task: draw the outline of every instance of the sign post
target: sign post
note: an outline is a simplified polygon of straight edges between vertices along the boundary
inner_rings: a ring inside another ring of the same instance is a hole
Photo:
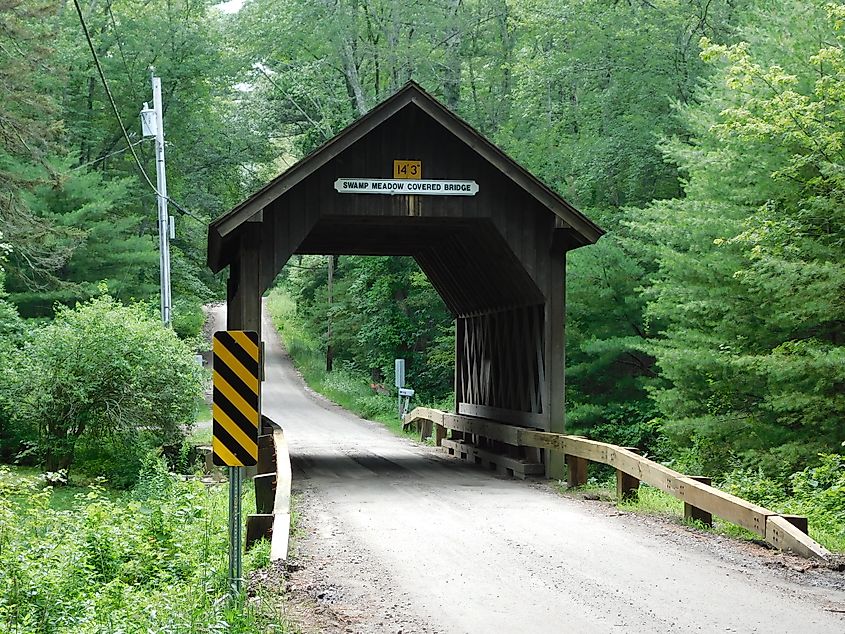
[[[213,461],[215,465],[228,467],[229,485],[229,576],[230,592],[233,597],[240,596],[242,589],[242,533],[241,508],[243,467],[256,465],[258,455],[258,432],[260,421],[259,337],[255,331],[217,331],[213,338]]]
[[[242,510],[242,487],[243,467],[228,467],[229,491],[229,512],[228,521],[229,543],[229,567],[228,578],[231,597],[237,597],[241,595],[243,574],[242,569]]]

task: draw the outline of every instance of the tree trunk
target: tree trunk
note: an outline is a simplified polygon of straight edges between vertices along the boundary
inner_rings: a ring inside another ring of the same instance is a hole
[[[462,73],[462,59],[460,53],[462,38],[462,33],[458,18],[458,13],[461,0],[449,0],[447,4],[446,28],[445,39],[446,47],[445,74],[443,82],[443,89],[445,104],[454,111],[459,105]]]

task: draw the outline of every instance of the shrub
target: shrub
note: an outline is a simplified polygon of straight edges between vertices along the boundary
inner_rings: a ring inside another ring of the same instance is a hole
[[[108,449],[139,445],[142,438],[150,438],[151,444],[178,443],[183,435],[183,428],[192,424],[203,381],[203,373],[193,360],[193,350],[171,330],[163,327],[143,305],[125,306],[107,295],[70,308],[59,308],[54,321],[42,328],[22,350],[15,384],[16,422],[32,430],[47,470],[51,472],[69,468],[78,449],[85,455],[91,455],[91,448],[97,448],[100,454]],[[137,454],[118,452],[110,456],[111,462],[137,461]]]
[[[801,508],[810,515],[819,528],[823,528],[845,543],[845,456],[838,454],[822,454],[820,464],[814,467],[809,467],[792,475],[790,480],[794,496]]]
[[[841,551],[845,549],[845,456],[837,454],[821,454],[819,463],[792,474],[784,483],[765,476],[762,469],[737,468],[727,474],[720,487],[733,494],[766,507],[775,512],[803,515],[808,518],[811,536],[830,549]]]
[[[197,300],[192,301],[186,300],[177,300],[174,304],[172,319],[172,325],[173,329],[180,338],[188,340],[201,336],[203,326],[205,322],[205,315],[202,309],[201,303]]]

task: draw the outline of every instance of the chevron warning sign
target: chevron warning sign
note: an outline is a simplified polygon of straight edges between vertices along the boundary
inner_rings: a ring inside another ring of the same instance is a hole
[[[257,440],[260,417],[259,406],[260,381],[259,376],[259,340],[256,331],[217,331],[213,337],[213,462],[219,466],[251,466],[256,464],[258,452]]]

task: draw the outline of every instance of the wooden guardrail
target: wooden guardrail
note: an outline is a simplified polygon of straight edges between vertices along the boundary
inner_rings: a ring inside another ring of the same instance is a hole
[[[271,429],[271,433],[259,436],[259,456],[254,483],[257,513],[248,515],[246,526],[246,544],[247,550],[257,541],[263,538],[269,539],[271,544],[270,553],[271,561],[287,561],[290,523],[291,468],[288,450],[283,430],[267,417],[262,417],[262,429]]]
[[[617,496],[619,500],[635,494],[641,481],[684,501],[685,518],[711,523],[713,515],[747,529],[777,548],[793,552],[805,557],[827,560],[832,554],[807,535],[807,518],[779,514],[710,486],[709,478],[687,476],[637,454],[634,450],[577,436],[546,432],[428,408],[415,408],[405,419],[405,425],[415,424],[423,429],[423,435],[430,435],[432,425],[436,444],[440,445],[449,430],[475,435],[517,447],[531,447],[564,454],[568,468],[568,481],[571,486],[586,485],[588,462],[596,462],[616,468]]]

